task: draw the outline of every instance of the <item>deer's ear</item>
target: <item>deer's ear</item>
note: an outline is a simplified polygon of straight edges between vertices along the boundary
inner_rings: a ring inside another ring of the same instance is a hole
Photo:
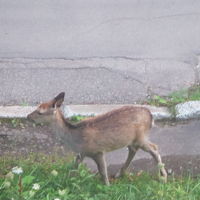
[[[62,92],[56,96],[52,101],[52,107],[60,107],[62,104],[64,100],[65,93],[63,92]]]

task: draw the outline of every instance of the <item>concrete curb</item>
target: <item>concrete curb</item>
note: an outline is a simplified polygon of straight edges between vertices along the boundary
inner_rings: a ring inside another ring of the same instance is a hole
[[[181,120],[194,119],[200,118],[200,101],[190,101],[188,102],[182,103],[175,106],[175,112],[177,120]]]
[[[151,112],[154,118],[154,120],[173,120],[171,119],[182,120],[195,119],[200,118],[200,101],[189,101],[191,102],[187,102],[176,105],[175,108],[174,113],[171,113],[169,109],[166,107],[158,107],[146,105],[126,104],[129,105],[136,106],[140,106],[148,108]],[[109,111],[126,105],[67,105],[62,107],[63,111],[65,117],[69,117],[75,115],[96,115],[108,112]],[[0,106],[0,118],[26,118],[29,113],[36,109],[36,106]]]
[[[96,115],[105,113],[114,109],[119,108],[126,105],[72,105],[70,106],[65,106],[64,109],[65,116],[71,116],[79,114],[84,115]],[[155,120],[164,120],[171,119],[172,117],[171,113],[169,112],[168,108],[164,107],[157,107],[145,105],[127,104],[128,105],[134,106],[138,106],[147,107],[151,112]]]

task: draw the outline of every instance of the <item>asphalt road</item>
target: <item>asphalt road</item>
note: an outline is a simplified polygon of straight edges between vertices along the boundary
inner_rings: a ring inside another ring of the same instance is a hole
[[[90,0],[77,0],[73,1],[63,0],[58,1],[56,0],[33,0],[29,1],[23,0],[16,1],[8,0],[0,0],[0,57],[10,57],[53,58],[62,57],[66,58],[87,57],[100,57],[125,56],[139,58],[154,58],[167,59],[180,58],[187,59],[187,57],[199,52],[200,44],[200,14],[199,10],[200,4],[199,0],[167,0],[163,1],[155,0],[109,0],[111,1],[103,0],[96,1]]]
[[[114,104],[133,103],[144,99],[148,96],[154,94],[166,95],[175,90],[181,89],[200,82],[199,77],[198,57],[200,46],[200,0],[167,0],[163,1],[155,0],[112,0],[108,1],[104,0],[95,1],[91,0],[78,0],[72,1],[62,0],[58,1],[54,0],[32,1],[21,0],[17,1],[7,0],[0,0],[0,97],[0,104],[12,105],[17,104],[36,104],[62,91],[67,93],[66,104],[89,104],[100,103]]]

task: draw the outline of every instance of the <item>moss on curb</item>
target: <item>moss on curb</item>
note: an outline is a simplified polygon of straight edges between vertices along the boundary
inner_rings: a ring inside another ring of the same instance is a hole
[[[182,89],[178,91],[173,92],[167,96],[165,96],[153,95],[151,98],[144,102],[144,103],[155,106],[165,106],[173,110],[173,107],[180,103],[186,102],[189,101],[193,101],[200,100],[200,86],[195,85],[186,89]]]

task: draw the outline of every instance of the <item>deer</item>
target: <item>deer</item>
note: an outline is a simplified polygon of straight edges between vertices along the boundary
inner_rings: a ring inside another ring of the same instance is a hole
[[[112,111],[92,117],[87,118],[79,122],[75,123],[70,122],[69,119],[64,117],[60,108],[64,100],[65,93],[63,91],[50,101],[41,104],[31,113],[27,117],[28,119],[37,123],[47,123],[51,125],[54,130],[56,135],[77,154],[75,161],[75,165],[78,166],[86,156],[94,160],[97,166],[99,174],[100,174],[103,181],[106,185],[110,185],[108,177],[107,166],[105,158],[105,153],[108,152],[125,147],[128,147],[128,156],[125,162],[115,177],[120,177],[124,175],[137,151],[140,149],[151,154],[151,155],[159,166],[159,173],[163,180],[167,181],[167,174],[156,144],[151,143],[148,137],[148,133],[152,126],[153,118],[151,112],[147,108],[140,106],[124,106],[120,108],[112,110]]]

